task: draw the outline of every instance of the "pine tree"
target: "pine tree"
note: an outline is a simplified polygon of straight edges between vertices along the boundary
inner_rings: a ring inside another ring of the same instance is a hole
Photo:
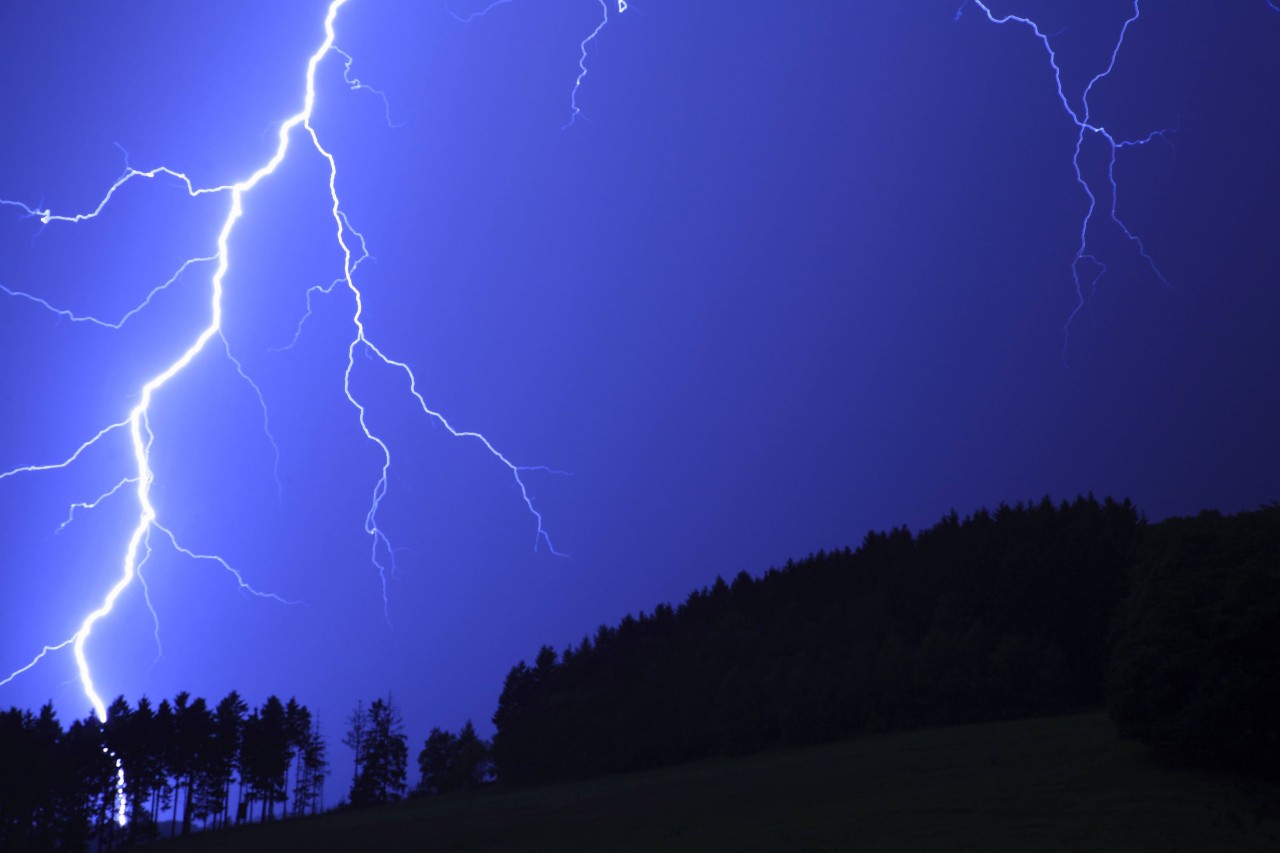
[[[408,749],[401,716],[390,695],[384,701],[379,698],[372,703],[364,720],[368,728],[357,738],[354,728],[349,734],[346,742],[353,743],[359,741],[362,746],[362,758],[350,794],[350,801],[353,806],[373,805],[396,801],[404,795],[406,788]]]

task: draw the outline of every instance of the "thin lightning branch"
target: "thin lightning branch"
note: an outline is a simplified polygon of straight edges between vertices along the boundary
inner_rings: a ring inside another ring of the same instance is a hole
[[[307,289],[305,294],[306,310],[297,325],[294,334],[289,342],[282,346],[269,348],[271,353],[290,351],[299,341],[306,321],[312,316],[314,308],[313,303],[313,296],[317,294],[328,295],[332,293],[333,289],[345,283],[342,278],[338,278],[326,285],[314,285]]]
[[[265,397],[261,389],[245,370],[242,364],[233,354],[223,330],[219,330],[219,336],[223,342],[225,354],[234,366],[239,377],[246,382],[254,393],[259,404],[262,415],[262,422],[263,430],[273,450],[273,476],[277,489],[277,497],[283,497],[283,486],[279,472],[281,453],[276,440],[271,430],[269,412]]]
[[[184,185],[188,194],[193,197],[204,195],[217,194],[235,189],[236,185],[227,185],[209,188],[197,188],[185,174],[163,167],[145,171],[127,167],[125,171],[109,189],[97,206],[91,212],[71,215],[55,214],[47,208],[33,208],[21,202],[0,199],[0,204],[17,207],[24,211],[27,216],[39,219],[42,225],[58,222],[76,224],[97,218],[120,189],[137,178],[152,179],[165,175],[176,179]]]
[[[556,550],[548,534],[544,528],[542,515],[535,509],[533,501],[521,476],[522,472],[541,471],[552,473],[564,473],[542,466],[520,466],[513,463],[506,457],[483,435],[477,432],[458,430],[440,413],[430,408],[422,394],[417,389],[416,377],[408,365],[390,358],[384,354],[371,342],[365,338],[364,342],[371,352],[386,364],[398,368],[404,372],[409,382],[409,390],[424,412],[444,427],[453,437],[474,439],[480,442],[489,453],[509,469],[520,492],[527,509],[537,522],[537,526],[534,547],[540,542],[544,542],[550,551],[558,556],[568,556]]]
[[[343,77],[351,91],[367,91],[379,97],[383,101],[385,115],[388,126],[394,129],[403,127],[404,123],[397,123],[392,120],[389,100],[384,92],[361,82],[358,78],[352,76],[352,67],[355,61],[349,54],[337,47],[330,48],[344,59],[344,66]]]
[[[136,567],[137,578],[142,589],[145,604],[153,619],[153,634],[157,650],[157,654],[151,665],[152,669],[163,657],[163,649],[159,616],[150,596],[150,591],[143,570],[153,553],[149,531],[144,540],[145,554]]]
[[[136,483],[138,478],[132,477],[126,477],[120,481],[108,491],[100,495],[91,502],[78,502],[71,505],[66,519],[60,524],[55,532],[60,532],[73,522],[76,509],[83,509],[88,510],[96,508],[100,503],[117,493],[126,485]]]
[[[61,462],[22,466],[0,473],[0,480],[22,473],[30,473],[61,469],[67,468],[79,459],[82,454],[109,433],[129,425],[130,421],[126,420],[105,427],[88,440],[81,444],[68,458]]]
[[[608,6],[605,0],[598,0],[602,11],[602,19],[592,32],[580,43],[579,73],[573,85],[571,92],[571,114],[563,128],[570,127],[582,112],[577,103],[577,93],[588,72],[586,61],[588,46],[595,39],[608,23]],[[626,10],[626,5],[620,0],[618,8],[620,13]]]
[[[288,344],[280,347],[271,347],[270,352],[282,352],[292,349],[297,343],[301,335],[306,321],[312,316],[313,310],[312,298],[314,294],[331,294],[334,288],[345,285],[344,277],[338,277],[327,285],[314,285],[307,290],[305,295],[306,303],[306,311],[299,321],[292,338]],[[360,256],[351,264],[351,273],[354,274],[365,260],[375,260],[369,253],[367,244],[363,235],[352,227],[344,212],[341,218],[345,227],[353,236],[357,237],[360,244]]]
[[[24,291],[15,290],[0,284],[0,290],[13,297],[27,300],[37,304],[52,313],[78,323],[87,323],[114,330],[120,330],[126,322],[149,306],[155,296],[175,284],[187,269],[195,264],[216,261],[216,256],[187,259],[170,278],[150,291],[141,303],[128,311],[117,321],[113,322],[104,320],[96,316],[77,314],[71,310],[54,306],[45,299]]]
[[[363,235],[352,227],[339,201],[337,161],[323,145],[311,122],[315,100],[315,78],[318,65],[332,50],[346,60],[343,78],[352,90],[366,89],[387,98],[351,75],[352,57],[334,47],[336,15],[347,0],[331,0],[324,22],[324,40],[306,64],[303,108],[278,126],[276,150],[266,162],[242,181],[213,187],[198,187],[185,174],[163,166],[144,171],[128,166],[90,212],[73,214],[55,213],[45,206],[0,199],[0,205],[17,208],[24,216],[39,219],[42,228],[52,223],[77,224],[99,217],[121,188],[138,179],[175,178],[190,196],[221,195],[228,197],[228,211],[217,234],[215,254],[186,261],[170,279],[151,291],[142,302],[115,323],[57,307],[36,295],[3,287],[7,295],[31,301],[63,318],[116,329],[150,305],[155,295],[174,284],[191,265],[212,262],[208,323],[173,361],[142,385],[127,418],[102,428],[60,462],[26,465],[0,472],[0,479],[70,467],[107,435],[127,428],[134,472],[92,501],[73,504],[63,528],[73,519],[76,509],[92,509],[130,484],[138,509],[137,521],[127,541],[117,577],[96,608],[86,615],[73,635],[57,645],[46,645],[27,663],[0,681],[0,687],[32,668],[50,654],[71,647],[82,688],[100,722],[106,723],[107,709],[94,683],[85,648],[95,626],[112,612],[117,601],[137,578],[154,623],[157,647],[161,654],[158,617],[141,571],[153,553],[151,535],[156,530],[166,536],[175,551],[194,560],[214,562],[233,577],[241,592],[287,604],[295,603],[250,585],[239,571],[219,555],[198,553],[184,546],[170,528],[161,524],[150,493],[155,478],[150,455],[154,435],[150,423],[151,405],[168,383],[184,371],[217,336],[229,360],[255,393],[262,408],[264,429],[279,459],[279,449],[271,434],[265,396],[232,353],[223,328],[223,292],[230,265],[229,240],[244,211],[244,198],[284,162],[293,132],[301,127],[329,166],[328,183],[335,238],[343,254],[342,275],[327,286],[307,290],[307,309],[289,346],[295,344],[310,313],[315,292],[329,293],[341,283],[353,297],[352,334],[341,384],[364,437],[381,451],[383,462],[374,485],[364,527],[371,540],[371,559],[383,582],[384,613],[387,607],[387,562],[394,571],[394,551],[376,516],[387,491],[391,459],[389,445],[369,428],[366,408],[352,387],[356,350],[406,374],[410,392],[425,413],[455,437],[473,439],[510,472],[536,525],[535,550],[540,542],[558,556],[523,478],[529,472],[559,473],[542,466],[516,466],[480,432],[455,429],[445,417],[428,405],[408,364],[390,357],[368,339],[363,319],[364,297],[353,275],[369,254]],[[123,825],[127,820],[123,764],[117,759],[116,820]],[[584,61],[586,46],[602,29],[604,21],[583,43]]]
[[[367,409],[352,389],[351,379],[357,349],[391,367],[398,368],[408,375],[411,392],[425,413],[443,425],[455,438],[474,438],[481,442],[487,451],[512,472],[526,506],[537,522],[535,543],[544,542],[552,553],[563,556],[554,546],[544,528],[542,515],[536,510],[520,475],[523,469],[513,464],[480,433],[456,430],[443,416],[429,407],[417,389],[416,376],[407,364],[389,357],[368,338],[363,320],[364,296],[354,279],[355,265],[367,255],[363,236],[352,228],[342,209],[337,187],[337,162],[321,142],[308,116],[303,122],[315,148],[329,165],[329,188],[336,239],[343,252],[343,279],[354,300],[355,307],[351,320],[356,332],[348,347],[348,358],[343,380],[344,393],[357,413],[357,419],[366,439],[378,447],[383,457],[380,475],[373,488],[370,507],[365,520],[365,529],[371,540],[371,560],[379,572],[383,590],[384,614],[389,619],[389,603],[387,595],[387,569],[394,571],[394,549],[388,537],[378,524],[377,515],[387,491],[391,459],[390,449],[384,440],[373,432],[367,421]],[[348,234],[359,241],[363,254],[356,260],[348,240]],[[384,565],[382,557],[383,552],[391,566]]]
[[[175,550],[181,554],[195,560],[215,562],[227,572],[232,575],[241,591],[256,597],[272,599],[286,605],[295,605],[301,603],[286,599],[274,593],[260,591],[248,583],[240,572],[232,566],[223,558],[217,555],[197,553],[180,544],[175,535],[170,529],[153,520],[150,527],[163,533],[170,541]]]
[[[1086,212],[1081,222],[1078,247],[1070,265],[1078,302],[1064,323],[1064,354],[1070,325],[1087,303],[1086,288],[1083,278],[1085,267],[1093,270],[1087,281],[1090,292],[1107,270],[1107,266],[1089,247],[1088,232],[1100,204],[1098,196],[1085,177],[1081,163],[1081,157],[1086,136],[1099,139],[1107,146],[1107,178],[1110,185],[1106,206],[1109,219],[1132,244],[1156,277],[1167,286],[1171,286],[1140,238],[1118,215],[1118,184],[1114,172],[1117,154],[1121,149],[1145,145],[1157,139],[1165,139],[1174,132],[1174,128],[1161,129],[1135,140],[1118,139],[1103,126],[1092,119],[1089,98],[1095,86],[1112,74],[1129,29],[1140,17],[1140,0],[1133,0],[1133,13],[1122,26],[1105,68],[1090,79],[1080,96],[1078,107],[1073,107],[1062,81],[1062,71],[1049,34],[1044,33],[1035,20],[1013,14],[998,16],[993,13],[985,0],[972,0],[990,22],[1001,25],[1013,23],[1028,27],[1045,48],[1053,74],[1058,97],[1065,111],[1078,131],[1072,161],[1076,179],[1088,199]],[[956,12],[957,19],[968,4],[966,0]]]
[[[31,669],[40,662],[43,658],[49,654],[63,649],[73,644],[77,636],[73,636],[55,645],[46,645],[28,663],[17,669],[0,681],[0,686],[4,686]]]
[[[495,0],[480,11],[471,13],[465,16],[461,16],[454,12],[450,8],[446,7],[446,9],[452,17],[463,23],[469,23],[476,19],[486,15],[495,8],[515,1],[515,0]]]
[[[588,45],[597,38],[609,21],[609,8],[607,0],[597,0],[602,10],[601,22],[580,42],[580,57],[578,62],[579,72],[571,89],[570,106],[570,116],[561,129],[569,128],[582,113],[577,101],[577,93],[588,73],[587,61],[588,55]],[[513,2],[515,0],[495,0],[479,11],[463,16],[446,7],[450,15],[462,23],[469,23],[478,18],[483,17],[497,7]],[[628,10],[629,6],[626,0],[615,0],[618,13],[622,14]]]

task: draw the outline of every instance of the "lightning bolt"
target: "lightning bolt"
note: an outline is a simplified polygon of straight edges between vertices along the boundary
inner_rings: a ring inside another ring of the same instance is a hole
[[[155,479],[150,453],[153,437],[149,420],[153,404],[172,380],[179,375],[218,338],[238,375],[252,387],[262,408],[264,430],[279,460],[279,449],[271,433],[265,397],[232,353],[223,328],[223,292],[231,266],[230,239],[244,212],[245,199],[284,162],[294,135],[302,135],[328,166],[328,187],[334,239],[342,252],[342,274],[327,285],[307,289],[307,308],[287,349],[297,341],[311,312],[312,297],[344,288],[353,300],[352,329],[341,385],[365,439],[379,449],[382,460],[364,520],[364,530],[371,543],[371,562],[380,575],[385,615],[388,571],[394,571],[394,552],[389,538],[378,522],[378,512],[387,491],[392,459],[389,445],[367,424],[367,410],[351,384],[357,351],[402,374],[406,389],[425,415],[457,438],[477,442],[492,458],[506,468],[535,524],[534,549],[544,544],[552,554],[561,555],[552,542],[525,480],[531,472],[563,473],[544,467],[515,464],[480,432],[459,428],[428,404],[410,364],[392,357],[372,339],[363,321],[365,298],[355,279],[357,268],[369,255],[363,235],[352,226],[339,201],[337,162],[312,125],[317,67],[332,52],[344,61],[343,78],[351,90],[365,90],[383,98],[389,124],[393,126],[386,96],[352,76],[352,57],[335,46],[335,19],[347,0],[331,0],[323,23],[324,39],[307,61],[303,107],[280,125],[273,155],[240,182],[199,188],[185,173],[163,166],[143,171],[128,165],[94,208],[84,213],[68,214],[1,198],[0,206],[17,208],[25,217],[38,219],[41,229],[52,224],[76,225],[102,215],[118,192],[131,182],[166,177],[177,181],[191,198],[214,194],[228,198],[228,208],[216,238],[216,252],[188,260],[119,319],[105,319],[58,306],[34,294],[0,285],[1,292],[72,322],[118,330],[198,265],[214,265],[209,283],[209,321],[177,357],[140,386],[136,402],[123,419],[103,427],[60,460],[24,465],[0,472],[0,480],[72,467],[92,448],[123,435],[128,437],[132,470],[94,499],[72,504],[59,532],[73,522],[77,510],[88,511],[124,492],[131,491],[138,509],[137,521],[130,534],[115,579],[97,607],[85,615],[74,634],[59,643],[44,646],[28,662],[0,681],[2,687],[50,655],[68,648],[72,649],[81,686],[101,724],[107,720],[107,707],[94,681],[85,647],[96,625],[111,614],[116,603],[137,578],[155,623],[156,645],[159,650],[159,621],[140,571],[152,554],[152,534],[163,536],[173,550],[194,561],[212,562],[231,575],[241,592],[291,605],[285,598],[255,588],[225,558],[188,549],[170,528],[162,524],[150,493]],[[127,821],[123,765],[116,758],[116,820],[123,826]],[[583,58],[575,90],[585,74],[585,48],[607,21],[608,10],[602,0],[606,18],[583,43]]]
[[[600,21],[595,27],[579,44],[580,52],[578,64],[579,71],[574,81],[570,95],[570,116],[561,129],[571,127],[582,112],[577,102],[578,91],[588,73],[587,61],[589,44],[596,39],[609,22],[609,6],[607,0],[597,0],[600,6],[602,15]],[[466,15],[461,15],[448,8],[449,14],[464,25],[485,16],[498,7],[514,2],[514,0],[494,0],[480,10]],[[616,0],[616,9],[619,14],[625,13],[630,8],[626,0]]]
[[[505,5],[515,1],[513,0],[494,0],[479,11],[473,12],[463,16],[456,13],[451,8],[447,9],[450,15],[462,23],[470,23],[476,19],[486,16],[488,13],[499,6]]]
[[[1140,0],[1133,0],[1132,13],[1122,26],[1105,67],[1090,79],[1074,105],[1064,88],[1061,67],[1050,37],[1034,19],[1011,14],[1000,16],[993,13],[986,0],[972,0],[991,23],[1020,25],[1029,29],[1044,47],[1053,76],[1059,101],[1077,131],[1072,161],[1076,179],[1087,198],[1087,209],[1081,222],[1077,248],[1070,267],[1078,301],[1064,324],[1064,357],[1070,325],[1087,303],[1086,289],[1091,293],[1107,270],[1106,264],[1090,249],[1089,233],[1101,206],[1113,224],[1133,246],[1158,280],[1167,286],[1171,285],[1148,251],[1142,239],[1120,217],[1118,211],[1119,186],[1115,176],[1115,164],[1120,150],[1144,146],[1158,139],[1165,139],[1174,132],[1174,127],[1156,130],[1141,138],[1129,139],[1118,138],[1104,126],[1093,119],[1089,99],[1096,85],[1111,75],[1130,28],[1141,17]],[[1100,140],[1105,145],[1107,186],[1097,192],[1085,176],[1081,161],[1086,139]],[[966,0],[955,13],[957,21],[970,1]]]
[[[609,18],[607,0],[598,0],[602,11],[602,17],[595,29],[582,40],[580,44],[579,72],[574,82],[571,92],[571,111],[570,116],[563,128],[570,127],[582,112],[577,102],[577,93],[588,73],[587,63],[588,45],[595,40],[608,23]],[[624,12],[627,7],[625,0],[618,0],[618,13]]]

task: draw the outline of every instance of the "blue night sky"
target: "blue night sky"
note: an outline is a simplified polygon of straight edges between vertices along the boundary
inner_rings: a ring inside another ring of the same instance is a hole
[[[513,463],[565,470],[523,474],[560,557],[548,551],[509,471],[476,440],[454,438],[416,406],[402,374],[357,351],[351,384],[393,460],[378,523],[397,549],[385,604],[364,521],[382,460],[342,391],[355,300],[343,287],[322,295],[290,350],[309,291],[343,274],[322,159],[298,128],[284,164],[250,192],[229,243],[223,330],[232,351],[261,390],[279,451],[278,474],[257,398],[216,339],[152,401],[152,499],[163,523],[193,552],[220,555],[252,585],[300,605],[247,596],[217,563],[180,556],[157,531],[143,573],[159,630],[135,581],[86,644],[103,695],[295,696],[321,714],[336,765],[328,802],[346,792],[340,720],[357,700],[393,693],[408,720],[413,756],[431,725],[455,729],[471,717],[486,734],[503,678],[512,664],[728,575],[859,542],[868,529],[927,526],[949,510],[1086,492],[1132,498],[1152,520],[1211,507],[1234,512],[1279,498],[1280,114],[1280,15],[1265,1],[1144,5],[1109,76],[1091,90],[1091,121],[1122,140],[1175,131],[1117,156],[1118,214],[1150,252],[1166,285],[1101,208],[1086,235],[1107,274],[1084,262],[1082,309],[1071,272],[1088,200],[1072,169],[1076,130],[1058,97],[1044,45],[1022,24],[994,25],[974,3],[926,2],[635,0],[589,43],[578,119],[567,128],[581,42],[601,21],[599,0],[514,0],[464,24],[441,2],[350,0],[337,16],[337,45],[355,59],[350,74],[387,95],[349,90],[336,52],[318,66],[313,127],[336,159],[341,204],[373,256],[356,270],[369,339],[413,368],[425,400],[459,429],[482,431]],[[271,158],[280,122],[301,108],[307,58],[322,44],[326,2],[6,2],[0,9],[0,198],[65,215],[92,211],[125,167],[179,169],[201,187],[235,183]],[[144,382],[174,360],[208,322],[212,263],[196,264],[118,331],[67,320],[24,298],[0,294],[3,395],[0,471],[61,461],[100,429],[127,418]],[[69,637],[117,579],[139,508],[129,485],[57,532],[73,503],[94,501],[134,470],[126,432],[117,430],[65,469],[0,478],[0,676]],[[0,286],[115,322],[191,258],[213,255],[229,195],[188,196],[175,179],[131,181],[93,221],[42,225],[17,205],[0,206]],[[991,11],[1036,17],[1057,51],[1070,104],[1106,64],[1131,2],[1005,2]],[[0,705],[34,707],[53,697],[64,719],[89,711],[68,648],[0,687]],[[1079,162],[1095,192],[1106,186],[1107,147],[1091,134]],[[485,4],[455,0],[462,17]]]

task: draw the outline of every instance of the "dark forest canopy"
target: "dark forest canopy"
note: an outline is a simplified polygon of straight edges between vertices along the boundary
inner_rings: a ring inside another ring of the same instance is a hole
[[[328,765],[325,743],[309,710],[292,698],[284,702],[274,695],[252,710],[234,690],[214,706],[185,692],[154,705],[144,696],[132,708],[122,696],[110,705],[105,726],[92,715],[63,729],[50,704],[37,714],[13,708],[0,715],[0,851],[55,850],[108,849],[192,830],[193,821],[208,829],[255,819],[264,820],[314,813],[320,805]],[[118,788],[122,778],[128,823],[116,823]]]
[[[1184,761],[1280,778],[1280,600],[1280,503],[1257,511],[1228,517],[1210,511],[1189,519],[1172,519],[1152,529],[1145,539],[1132,578],[1132,591],[1116,620],[1108,686],[1108,708],[1122,735],[1149,743]]]
[[[598,632],[560,654],[544,646],[531,667],[522,662],[509,672],[496,712],[493,754],[498,778],[515,782],[543,781],[651,766],[780,744],[820,741],[870,731],[1058,713],[1103,706],[1116,616],[1136,574],[1140,590],[1159,589],[1169,553],[1191,545],[1165,531],[1212,526],[1215,518],[1171,521],[1149,527],[1133,504],[1089,496],[1055,505],[1051,500],[979,511],[963,519],[953,512],[917,536],[904,528],[867,535],[859,549],[817,553],[755,578],[745,573],[695,592],[678,608],[663,605]],[[1254,613],[1271,613],[1242,641],[1255,667],[1269,671],[1280,656],[1280,584],[1275,545],[1248,573]],[[1223,553],[1218,576],[1200,583],[1232,589],[1240,554],[1228,555],[1235,532],[1225,528],[1217,534]],[[1266,703],[1249,717],[1255,731],[1280,710],[1275,679],[1244,675],[1239,681],[1270,692]],[[1246,523],[1280,537],[1276,508],[1240,516]],[[1225,673],[1235,664],[1206,651],[1196,666]],[[1156,642],[1129,631],[1124,641],[1129,658]],[[1165,640],[1194,628],[1165,619],[1157,622]],[[1146,594],[1126,611],[1130,626],[1156,596]],[[1148,655],[1111,682],[1151,676],[1143,667]],[[1129,721],[1125,732],[1155,742],[1141,722]],[[1218,610],[1204,617],[1218,627],[1235,617]],[[1175,652],[1181,656],[1197,645],[1193,636]],[[1237,605],[1242,593],[1220,593]],[[1274,722],[1267,736],[1277,743]]]
[[[495,716],[494,757],[499,777],[513,781],[542,780],[637,768],[778,743],[805,743],[871,730],[1006,718],[1100,706],[1103,700],[1108,626],[1127,589],[1126,570],[1134,561],[1146,522],[1132,504],[1088,497],[1055,505],[1051,500],[979,511],[962,519],[954,512],[916,536],[905,528],[867,534],[857,551],[820,552],[754,579],[746,573],[695,592],[678,608],[663,605],[598,632],[560,655],[544,646],[532,666],[521,663],[510,671]]]

